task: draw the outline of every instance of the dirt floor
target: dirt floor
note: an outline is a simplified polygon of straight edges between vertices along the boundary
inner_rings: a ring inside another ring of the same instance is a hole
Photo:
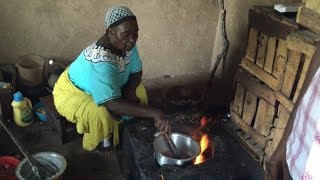
[[[51,129],[47,124],[38,122],[24,128],[18,128],[13,124],[9,124],[10,127],[15,133],[21,141],[24,146],[32,153],[41,152],[51,151],[56,152],[62,155],[66,158],[67,162],[67,168],[63,177],[63,179],[69,180],[70,179],[113,179],[117,180],[123,179],[121,174],[119,163],[119,155],[121,158],[121,152],[117,152],[113,153],[108,156],[101,156],[97,151],[91,151],[91,152],[83,150],[82,145],[82,141],[81,137],[74,139],[72,142],[61,145],[56,132]],[[9,137],[5,133],[2,128],[0,131],[1,142],[0,147],[1,145],[0,155],[14,155],[22,158],[22,155],[14,145]]]

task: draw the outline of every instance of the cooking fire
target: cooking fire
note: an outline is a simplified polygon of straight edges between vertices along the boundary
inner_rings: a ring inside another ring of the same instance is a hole
[[[198,129],[193,137],[195,139],[199,142],[201,150],[199,155],[196,158],[193,163],[194,165],[199,164],[204,162],[208,159],[212,158],[212,157],[214,153],[214,149],[212,141],[210,139],[206,130],[206,128],[210,123],[213,124],[214,122],[212,117],[209,118],[205,116],[203,116],[200,121],[200,124],[199,129]]]

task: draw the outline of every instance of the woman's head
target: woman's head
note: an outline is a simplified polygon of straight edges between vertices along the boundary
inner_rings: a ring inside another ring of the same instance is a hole
[[[132,12],[129,8],[122,6],[115,6],[110,8],[107,12],[105,20],[106,25],[109,39],[111,43],[115,48],[123,51],[127,51],[131,50],[134,46],[137,40],[138,36],[138,30],[139,30],[135,15]]]

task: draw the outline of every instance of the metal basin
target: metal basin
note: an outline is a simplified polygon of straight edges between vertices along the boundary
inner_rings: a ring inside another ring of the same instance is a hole
[[[36,159],[36,160],[47,168],[48,168],[52,169],[50,170],[57,173],[51,175],[51,177],[46,179],[47,180],[57,180],[62,179],[62,176],[66,168],[67,164],[65,158],[61,155],[57,153],[53,152],[42,152],[38,153],[32,154],[32,157]],[[16,177],[20,180],[22,180],[35,179],[30,166],[26,159],[23,159],[16,169]]]
[[[200,154],[200,147],[198,143],[191,138],[191,137],[184,134],[178,133],[171,133],[171,138],[174,143],[181,154],[182,156],[178,159],[173,157],[171,154],[167,140],[165,136],[164,135],[160,135],[156,136],[155,141],[154,139],[153,145],[155,152],[155,158],[159,165],[161,166],[165,164],[176,165],[180,166],[188,164],[193,162],[192,161]]]

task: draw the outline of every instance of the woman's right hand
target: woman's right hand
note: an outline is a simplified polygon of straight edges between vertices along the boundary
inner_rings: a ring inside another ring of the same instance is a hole
[[[159,130],[161,134],[168,134],[166,133],[170,134],[171,132],[171,128],[169,120],[167,116],[163,113],[159,111],[156,111],[154,116],[155,122],[155,127]]]

